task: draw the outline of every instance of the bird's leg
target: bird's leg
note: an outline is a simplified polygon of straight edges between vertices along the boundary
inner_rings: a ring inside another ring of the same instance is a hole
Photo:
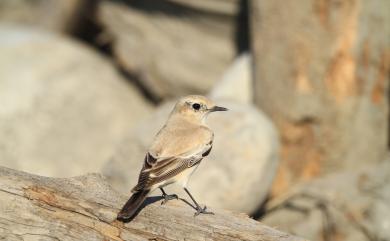
[[[165,204],[166,203],[170,200],[174,199],[178,199],[178,196],[176,194],[172,194],[170,195],[166,194],[163,188],[160,188],[160,189],[162,193],[163,201],[162,200],[161,205]]]
[[[196,211],[197,210],[194,214],[194,216],[196,216],[202,213],[203,214],[214,214],[213,212],[207,211],[207,207],[205,206],[202,208],[196,201],[188,190],[188,189],[184,187],[184,189],[189,196],[192,200],[194,203],[196,207]]]

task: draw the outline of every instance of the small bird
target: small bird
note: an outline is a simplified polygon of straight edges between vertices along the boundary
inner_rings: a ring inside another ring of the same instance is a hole
[[[168,195],[163,188],[168,185],[175,183],[181,184],[185,191],[189,196],[195,205],[196,211],[194,215],[205,214],[214,214],[206,210],[206,206],[201,207],[188,190],[187,184],[191,175],[198,167],[202,159],[208,155],[212,148],[214,134],[210,128],[206,126],[205,122],[207,117],[211,112],[229,110],[226,108],[217,106],[210,100],[203,96],[195,95],[191,95],[182,98],[177,102],[166,123],[157,134],[144,159],[143,167],[140,172],[137,185],[132,190],[132,195],[119,213],[117,219],[123,221],[131,219],[142,204],[146,198],[148,194],[157,188],[161,190],[163,199],[162,204],[170,200],[179,198],[176,194]]]

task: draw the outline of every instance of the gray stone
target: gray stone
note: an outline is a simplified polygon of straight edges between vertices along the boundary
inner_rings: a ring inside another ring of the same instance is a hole
[[[345,171],[333,174],[320,178],[308,183],[302,184],[287,193],[283,196],[270,202],[266,211],[266,215],[260,220],[264,223],[306,238],[313,240],[367,241],[374,240],[390,240],[390,184],[389,186],[390,163],[388,159],[379,165],[369,165],[362,169]]]
[[[189,188],[200,202],[211,206],[251,213],[257,209],[266,197],[272,182],[278,162],[278,149],[279,145],[277,133],[273,125],[266,116],[251,105],[245,105],[234,102],[222,101],[215,101],[220,105],[229,108],[229,112],[216,113],[209,116],[208,122],[215,133],[214,146],[209,156],[204,159],[189,183]],[[121,145],[116,154],[105,166],[102,172],[113,186],[122,192],[128,193],[131,188],[135,185],[142,165],[144,156],[155,135],[165,122],[174,104],[168,103],[163,105],[150,117],[135,128]],[[182,197],[189,199],[180,187],[172,185],[167,187],[168,191],[177,193]],[[160,195],[159,190],[155,195]]]
[[[151,2],[147,1],[136,7],[128,4],[107,1],[103,1],[99,6],[99,17],[106,30],[113,38],[113,49],[114,55],[120,65],[128,72],[138,77],[140,82],[155,98],[176,97],[192,93],[204,94],[208,92],[233,59],[235,54],[234,37],[234,26],[235,18],[227,16],[223,18],[204,13],[173,4],[169,4],[165,1]]]
[[[121,78],[113,66],[104,58],[86,46],[63,37],[29,29],[17,29],[13,27],[0,26],[0,33],[0,152],[0,165],[47,176],[71,176],[99,170],[102,164],[111,156],[117,142],[123,138],[124,133],[142,118],[150,112],[151,108],[139,94],[134,87]]]
[[[217,14],[221,14],[234,16],[238,14],[240,4],[240,0],[208,0],[204,1],[194,0],[168,0],[168,1],[180,4],[181,5],[185,6],[188,8],[192,8],[201,11]]]
[[[217,82],[213,88],[210,93],[210,97],[214,99],[222,99],[231,100],[246,104],[249,104],[253,102],[253,90],[252,67],[252,59],[250,53],[244,53],[236,58],[232,64],[225,72],[221,79]]]
[[[77,29],[81,19],[90,13],[93,5],[93,0],[15,0],[0,0],[0,22],[7,23],[15,23],[23,25],[43,28],[59,32],[70,31]]]

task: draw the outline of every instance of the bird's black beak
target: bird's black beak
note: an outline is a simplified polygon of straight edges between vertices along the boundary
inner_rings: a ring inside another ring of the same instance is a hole
[[[216,106],[212,107],[210,110],[209,108],[210,112],[221,111],[227,111],[228,109],[224,107]]]

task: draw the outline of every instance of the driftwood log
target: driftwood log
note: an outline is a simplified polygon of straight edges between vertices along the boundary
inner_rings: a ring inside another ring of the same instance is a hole
[[[243,214],[239,214],[227,211],[213,209],[216,215],[207,215],[193,216],[194,210],[185,203],[179,200],[173,200],[164,205],[160,205],[160,197],[150,197],[146,202],[148,203],[131,222],[125,224],[116,220],[116,214],[127,197],[119,194],[111,188],[101,175],[95,174],[72,178],[51,178],[38,176],[6,168],[0,166],[0,240],[14,241],[19,240],[99,240],[103,241],[112,240],[222,240],[229,240],[298,241],[303,239],[292,236],[263,225]]]

